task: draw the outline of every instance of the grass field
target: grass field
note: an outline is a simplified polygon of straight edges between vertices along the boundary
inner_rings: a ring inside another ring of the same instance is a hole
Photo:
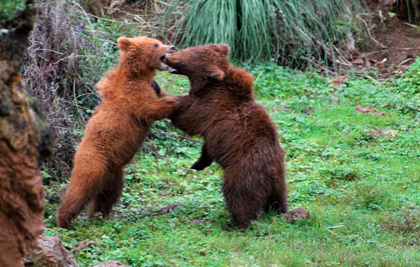
[[[59,234],[66,246],[74,248],[79,241],[94,241],[98,245],[74,251],[81,266],[87,266],[111,259],[136,266],[420,266],[420,62],[416,62],[401,78],[380,82],[378,73],[363,73],[366,78],[360,77],[356,71],[349,72],[343,85],[335,86],[330,83],[333,78],[324,78],[313,72],[304,73],[287,69],[271,64],[260,65],[248,69],[255,75],[255,98],[266,107],[278,127],[281,142],[286,151],[288,196],[291,208],[303,207],[311,213],[312,219],[289,224],[279,215],[271,214],[262,215],[246,232],[227,232],[222,229],[231,222],[221,192],[222,169],[214,163],[207,169],[199,172],[188,169],[200,154],[201,138],[186,138],[167,121],[155,123],[152,136],[143,149],[126,169],[126,184],[121,202],[115,209],[114,217],[107,220],[99,218],[89,220],[82,214],[69,230],[55,229],[55,216],[58,202],[47,203],[46,223],[48,235]],[[187,79],[161,72],[157,78],[161,86],[173,94],[186,94],[189,86]],[[360,113],[354,109],[357,105],[374,107],[386,116]],[[165,215],[152,215],[156,211],[172,204],[181,204],[178,208]],[[64,185],[51,183],[46,192],[51,200]]]

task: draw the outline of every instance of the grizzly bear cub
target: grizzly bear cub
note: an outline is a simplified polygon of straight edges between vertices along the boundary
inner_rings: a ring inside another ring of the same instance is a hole
[[[163,62],[169,66],[172,73],[186,75],[189,79],[191,88],[188,96],[178,96],[180,106],[171,118],[174,125],[190,135],[201,135],[204,139],[200,159],[190,168],[200,170],[208,166],[215,160],[224,170],[223,193],[234,224],[236,229],[246,229],[252,220],[256,219],[261,211],[268,211],[270,208],[279,213],[284,213],[288,212],[287,193],[285,178],[285,164],[284,151],[278,140],[277,129],[263,106],[255,102],[252,90],[253,76],[242,69],[235,68],[226,60],[231,48],[224,44],[191,47],[165,56]]]
[[[96,212],[101,212],[104,217],[109,216],[113,206],[121,196],[123,187],[123,168],[133,157],[142,144],[153,122],[170,116],[176,106],[176,99],[165,94],[160,99],[155,92],[158,86],[153,80],[156,70],[164,70],[168,67],[159,60],[166,54],[173,52],[174,46],[163,45],[160,41],[144,37],[129,38],[121,37],[117,41],[121,53],[119,66],[106,74],[104,78],[97,84],[99,91],[103,98],[86,127],[83,139],[76,152],[74,160],[74,167],[71,175],[69,187],[64,197],[57,216],[57,226],[63,228],[68,228],[71,221],[77,216],[84,206],[90,203],[90,217]]]

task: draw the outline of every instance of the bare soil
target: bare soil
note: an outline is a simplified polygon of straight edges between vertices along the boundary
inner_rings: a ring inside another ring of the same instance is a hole
[[[378,3],[374,0],[368,0],[367,2],[370,12],[369,21],[366,20],[372,38],[368,36],[364,47],[359,49],[364,52],[360,54],[362,58],[366,58],[370,65],[379,69],[379,71],[387,76],[402,72],[409,65],[413,63],[420,54],[420,26],[408,23],[403,11],[396,5],[396,1],[389,0]]]

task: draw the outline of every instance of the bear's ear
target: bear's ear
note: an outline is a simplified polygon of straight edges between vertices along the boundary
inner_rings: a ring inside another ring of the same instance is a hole
[[[217,67],[210,67],[208,70],[208,77],[221,81],[223,80],[225,76],[225,72],[219,68]]]
[[[213,46],[214,50],[219,53],[223,55],[225,57],[227,57],[229,55],[230,49],[229,45],[225,44],[216,44],[214,45]]]
[[[126,37],[122,36],[124,37],[119,37],[117,40],[117,42],[119,49],[125,52],[126,51],[127,51],[131,44],[130,40]]]

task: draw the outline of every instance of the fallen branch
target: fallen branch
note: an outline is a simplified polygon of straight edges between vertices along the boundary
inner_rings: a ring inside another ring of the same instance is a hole
[[[404,51],[409,50],[420,50],[420,47],[415,47],[417,48],[398,48],[394,50],[400,50]]]
[[[360,20],[362,21],[365,26],[369,36],[373,41],[381,47],[384,48],[388,48],[379,42],[371,35],[369,27],[365,20],[363,20],[359,15],[355,16]]]
[[[411,27],[418,29],[420,29],[420,27],[419,26],[404,22],[401,22],[404,24]]]
[[[410,61],[414,61],[416,59],[414,58],[408,58],[404,60],[397,66],[401,66]]]

